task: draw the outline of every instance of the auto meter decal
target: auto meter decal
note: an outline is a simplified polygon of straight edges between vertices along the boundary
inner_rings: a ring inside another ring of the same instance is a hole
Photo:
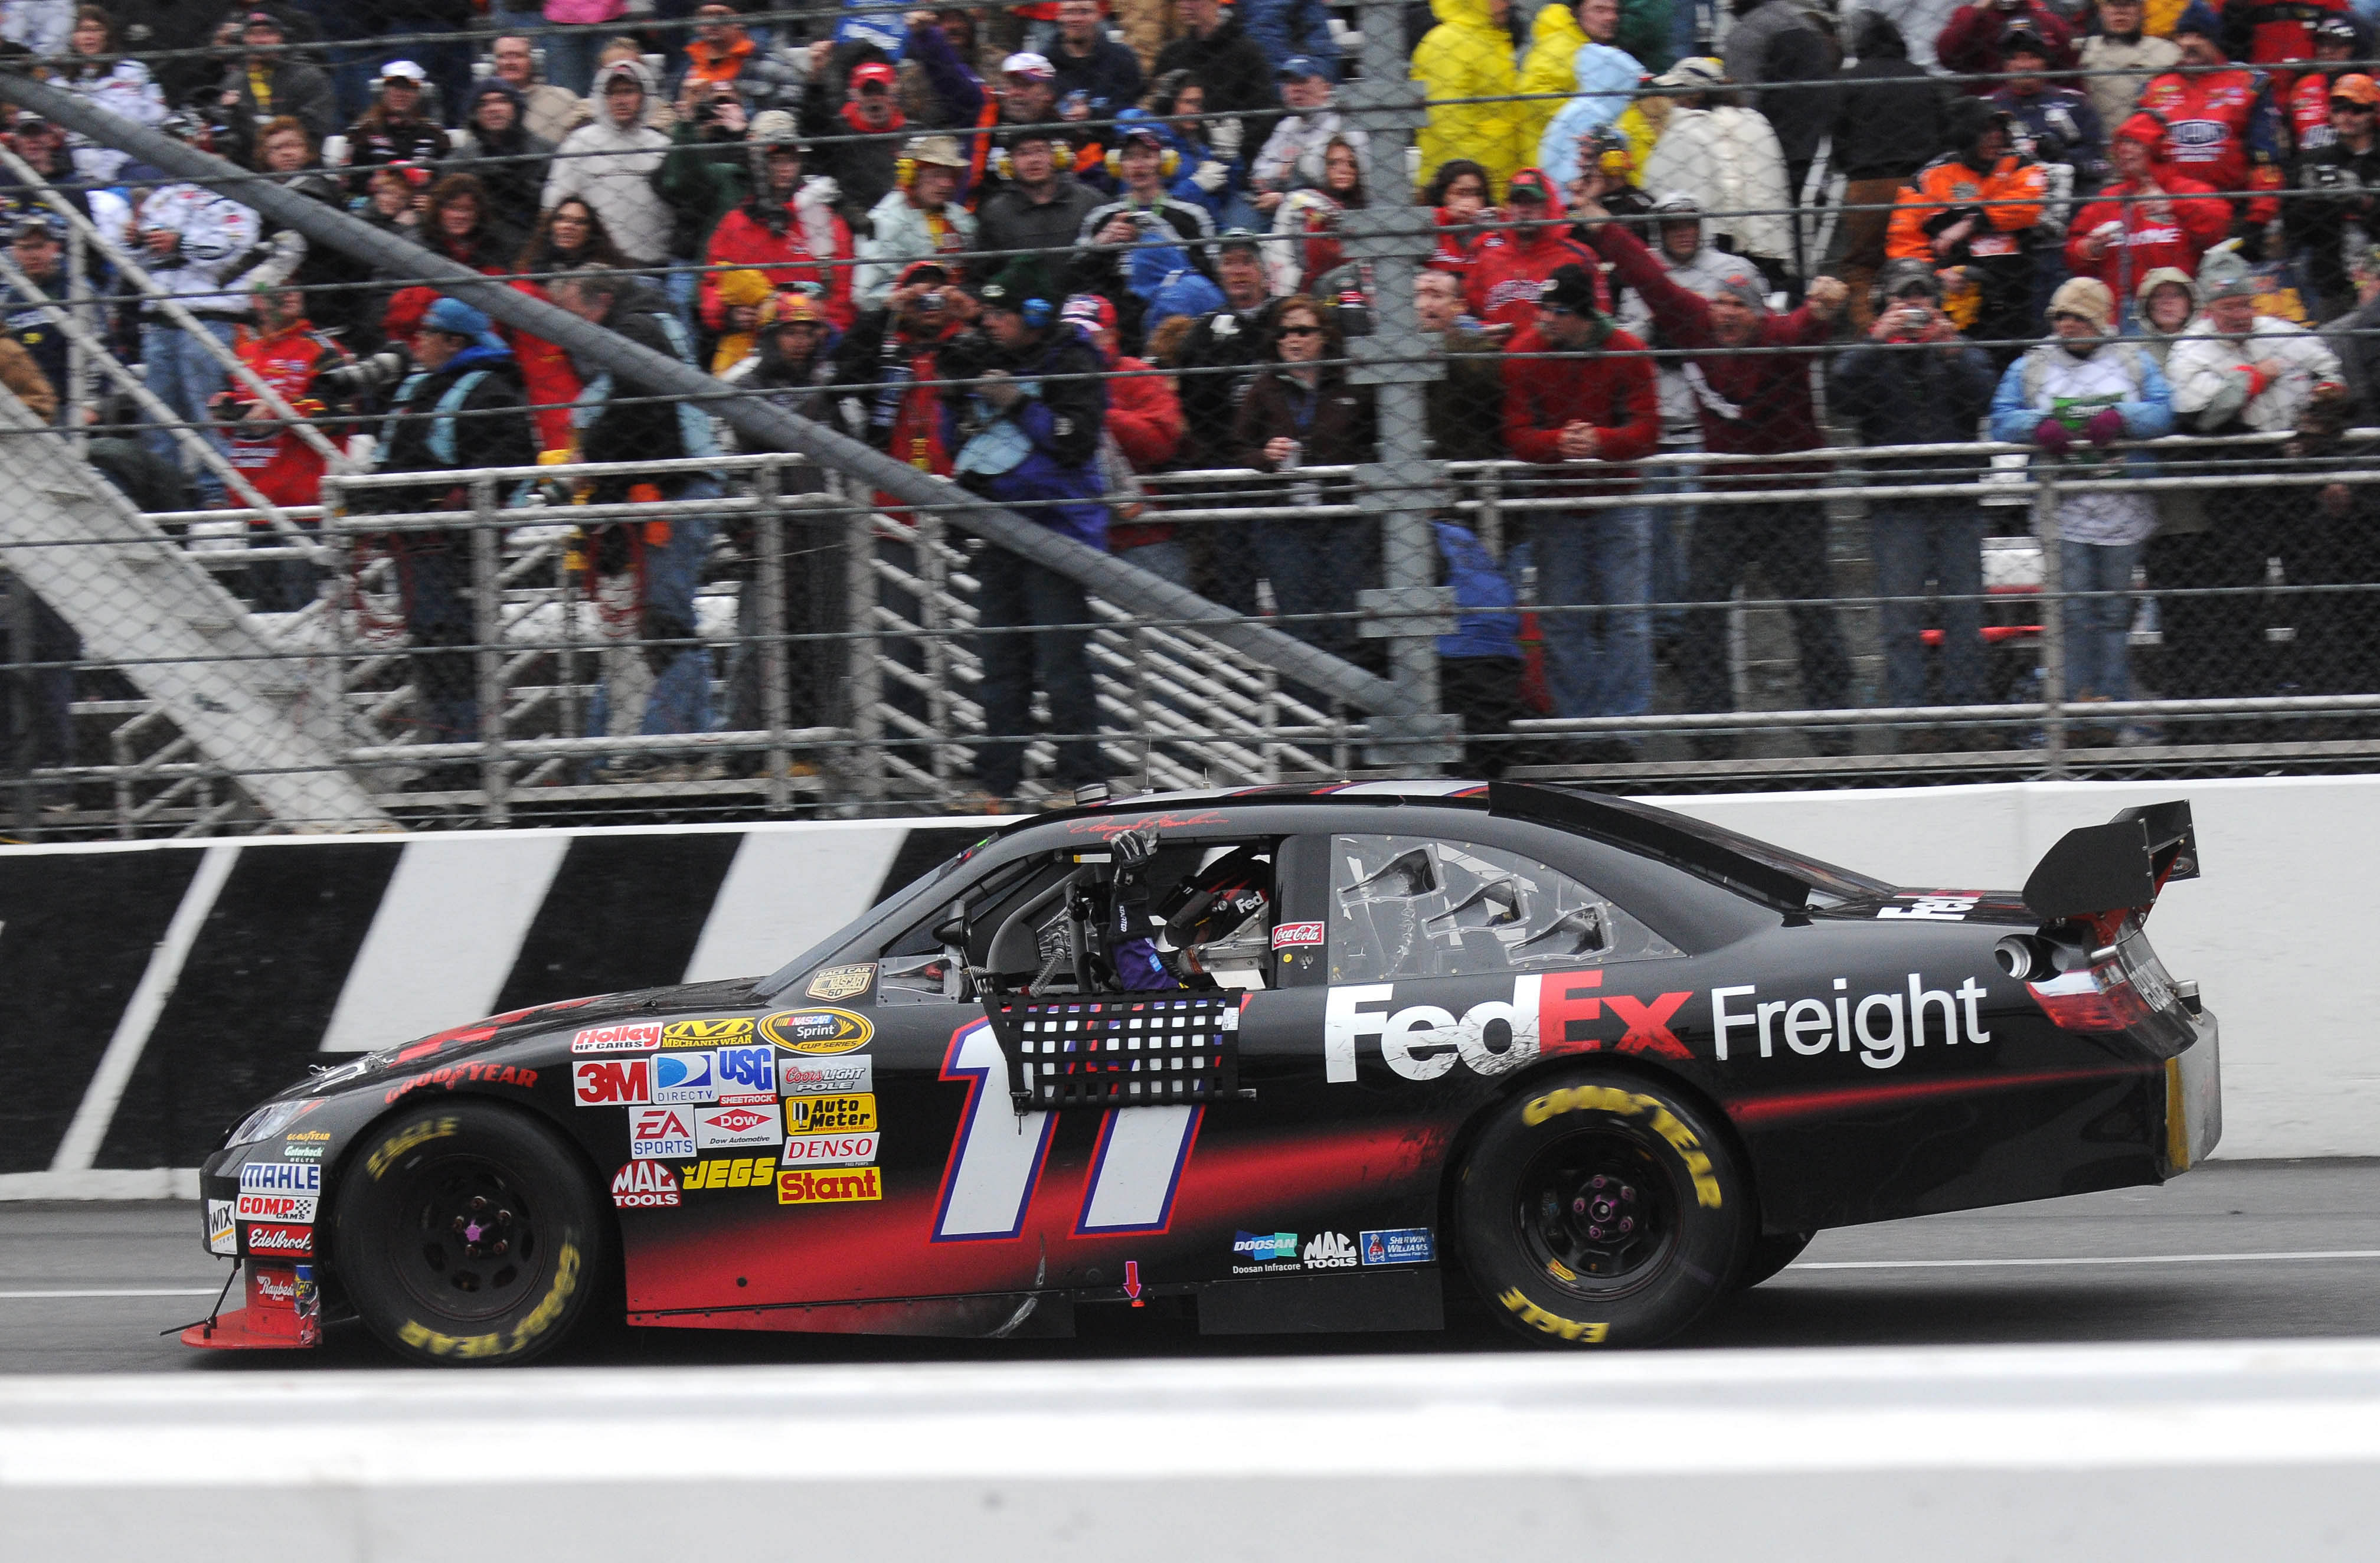
[[[826,1003],[841,1003],[862,998],[869,992],[876,979],[877,967],[874,962],[825,968],[815,975],[805,987],[805,997]]]
[[[723,1105],[692,1109],[697,1147],[703,1150],[749,1146],[773,1146],[782,1133],[782,1119],[776,1103]]]
[[[807,1059],[781,1058],[775,1062],[779,1091],[789,1102],[800,1096],[873,1092],[872,1058],[862,1056],[856,1058],[815,1060]]]
[[[678,1020],[662,1025],[660,1042],[662,1048],[703,1048],[721,1044],[748,1041],[754,1033],[754,1022],[750,1017],[725,1017],[722,1018]]]
[[[816,1056],[848,1053],[867,1045],[872,1039],[872,1025],[865,1017],[841,1009],[820,1008],[775,1013],[765,1017],[759,1025],[763,1035],[777,1045],[801,1054]]]
[[[653,1081],[652,1100],[656,1103],[708,1103],[715,1101],[719,1093],[715,1053],[705,1051],[662,1053],[653,1060]]]
[[[878,1126],[876,1100],[872,1093],[795,1097],[787,1099],[783,1105],[785,1128],[788,1134],[844,1132],[874,1131]]]

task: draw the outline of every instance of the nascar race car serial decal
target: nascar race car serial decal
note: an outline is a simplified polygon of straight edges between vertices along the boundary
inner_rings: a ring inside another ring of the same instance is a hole
[[[826,968],[816,974],[805,987],[805,997],[825,1003],[842,1003],[866,996],[876,980],[877,967],[873,962]]]
[[[814,1056],[844,1054],[866,1046],[872,1038],[872,1024],[863,1016],[841,1009],[822,1008],[773,1013],[760,1021],[761,1034],[777,1045],[798,1053]]]

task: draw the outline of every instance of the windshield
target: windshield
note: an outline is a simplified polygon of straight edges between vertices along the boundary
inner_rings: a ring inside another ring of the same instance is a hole
[[[985,843],[979,842],[956,854],[901,891],[801,953],[762,980],[753,991],[761,1000],[772,999],[837,951],[866,936],[872,929],[898,924],[917,913],[938,894],[938,887]]]

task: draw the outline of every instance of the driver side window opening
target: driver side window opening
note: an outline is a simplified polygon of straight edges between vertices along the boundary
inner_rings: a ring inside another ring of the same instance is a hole
[[[1380,835],[1336,835],[1331,838],[1329,949],[1331,983],[1348,983],[1568,969],[1682,955],[1682,951],[1613,903],[1557,870],[1503,848],[1424,838]]]

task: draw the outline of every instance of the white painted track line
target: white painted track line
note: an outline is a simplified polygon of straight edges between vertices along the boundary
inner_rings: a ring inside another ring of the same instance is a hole
[[[2380,1260],[2380,1250],[2339,1250],[2129,1255],[2004,1257],[1818,1261],[1798,1261],[1788,1266],[1786,1274],[1803,1271],[1876,1270],[2211,1264],[2264,1262],[2351,1261]]]
[[[220,1282],[215,1285],[194,1288],[143,1288],[0,1290],[0,1301],[21,1301],[53,1299],[83,1299],[213,1296],[225,1290]]]

